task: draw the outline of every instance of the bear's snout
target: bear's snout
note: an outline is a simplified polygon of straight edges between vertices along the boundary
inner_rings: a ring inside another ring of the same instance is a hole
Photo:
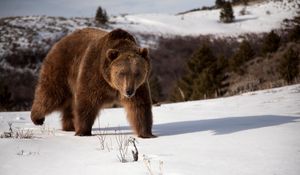
[[[135,92],[133,88],[128,88],[130,89],[126,89],[125,96],[128,98],[132,98],[130,97],[134,96]]]

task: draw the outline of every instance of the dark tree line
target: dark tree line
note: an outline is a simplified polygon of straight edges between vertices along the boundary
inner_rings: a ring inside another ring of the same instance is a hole
[[[249,34],[240,37],[244,39],[240,42],[236,38],[229,37],[223,38],[218,38],[211,36],[161,38],[156,49],[151,49],[150,55],[152,59],[153,71],[149,81],[150,83],[152,98],[154,103],[164,101],[176,101],[193,100],[216,97],[225,94],[228,86],[228,79],[230,79],[231,73],[241,76],[248,73],[249,63],[261,64],[257,60],[276,60],[276,67],[272,73],[276,72],[276,78],[286,81],[289,84],[299,82],[299,59],[300,24],[293,26],[289,26],[289,29],[284,31],[272,31],[264,35]],[[29,110],[31,104],[39,66],[47,52],[42,49],[33,48],[32,50],[16,50],[9,54],[4,55],[2,59],[9,65],[17,69],[7,69],[4,67],[0,67],[0,110]],[[273,59],[273,55],[276,55],[278,59]],[[290,42],[295,43],[290,46]]]
[[[213,97],[220,92],[219,90],[222,86],[221,82],[225,77],[224,72],[226,61],[223,57],[217,58],[212,52],[209,46],[203,44],[190,58],[187,63],[187,71],[186,75],[179,80],[178,85],[174,90],[172,97],[172,101],[182,101],[195,100],[204,98]]]
[[[253,49],[255,43],[251,43],[245,38],[239,45],[239,46],[231,56],[226,58],[222,55],[216,56],[214,52],[212,52],[212,46],[203,44],[192,55],[187,61],[186,66],[186,70],[182,77],[178,81],[176,86],[175,86],[170,98],[171,101],[182,101],[195,100],[220,96],[226,93],[226,86],[229,86],[226,82],[229,72],[234,72],[242,76],[246,70],[246,63],[258,56],[268,58],[268,55],[276,52],[280,46],[286,46],[281,43],[281,37],[274,31],[272,31],[263,38],[261,46],[263,48],[258,52]],[[299,75],[299,52],[291,47],[289,47],[284,52],[282,57],[279,58],[277,69],[281,78],[289,84],[293,82]]]
[[[282,78],[289,84],[291,84],[295,78],[299,75],[299,51],[297,51],[290,47],[284,54],[282,58],[279,63],[278,69]]]

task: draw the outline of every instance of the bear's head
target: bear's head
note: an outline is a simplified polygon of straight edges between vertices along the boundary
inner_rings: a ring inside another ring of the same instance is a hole
[[[110,84],[114,89],[118,90],[121,95],[127,98],[130,98],[134,96],[136,91],[141,85],[147,81],[148,75],[150,71],[150,64],[148,54],[148,49],[144,48],[135,48],[137,49],[132,49],[124,51],[124,50],[121,51],[117,49],[108,49],[106,52],[106,56],[110,63],[108,71]]]

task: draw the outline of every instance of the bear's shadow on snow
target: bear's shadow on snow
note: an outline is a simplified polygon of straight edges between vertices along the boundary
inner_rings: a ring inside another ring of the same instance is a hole
[[[182,134],[198,132],[205,131],[212,131],[216,135],[230,134],[236,132],[260,128],[273,126],[280,125],[288,123],[299,122],[297,121],[300,117],[283,116],[277,115],[261,115],[257,116],[232,117],[213,119],[202,120],[190,121],[177,122],[171,123],[159,124],[154,126],[154,132],[161,136],[165,136]]]
[[[191,133],[206,131],[212,131],[216,135],[230,134],[233,133],[248,130],[279,125],[296,122],[299,122],[300,117],[285,116],[277,115],[260,115],[258,116],[252,116],[234,117],[230,117],[213,119],[209,119],[189,121],[185,121],[169,123],[158,124],[154,124],[153,129],[153,133],[158,136],[167,136],[184,134]],[[126,126],[121,126],[119,127],[109,127],[104,129],[109,131],[118,130],[127,134],[133,133],[127,131],[131,131],[130,127]]]

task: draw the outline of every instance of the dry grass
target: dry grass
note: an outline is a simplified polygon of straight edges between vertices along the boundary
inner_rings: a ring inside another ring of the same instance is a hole
[[[28,129],[20,128],[13,129],[13,124],[12,122],[8,122],[9,130],[10,131],[4,132],[4,133],[0,135],[0,138],[6,138],[23,139],[32,139],[34,136],[33,131],[32,129]]]

